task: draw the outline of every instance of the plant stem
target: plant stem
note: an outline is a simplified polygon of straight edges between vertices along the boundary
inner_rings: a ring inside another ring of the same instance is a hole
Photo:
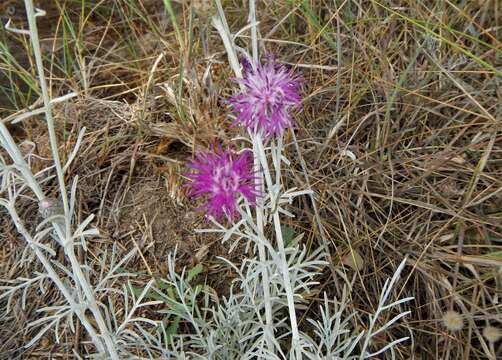
[[[256,11],[255,0],[250,0],[249,3],[249,21],[252,25],[251,28],[251,32],[252,54],[252,58],[255,66],[256,64],[257,66],[259,57],[258,54],[258,46],[256,16]]]
[[[265,316],[266,320],[265,335],[269,352],[274,354],[274,341],[272,310],[270,296],[269,278],[268,269],[264,268],[262,272],[263,288],[265,304]],[[251,28],[252,50],[253,61],[255,66],[258,61],[257,30],[256,25],[256,13],[255,0],[249,0],[249,21],[252,25]],[[257,201],[256,210],[257,227],[259,233],[257,234],[263,241],[267,241],[264,235],[264,223],[263,214],[264,206],[263,201],[260,197]],[[254,169],[256,175],[255,184],[261,194],[263,191],[263,175],[260,169],[260,161],[257,155],[257,148],[253,143],[254,165]],[[260,242],[258,246],[260,261],[264,263],[267,261],[267,254],[264,244]]]
[[[296,359],[301,360],[301,355],[299,347],[299,334],[295,308],[294,296],[294,292],[291,285],[291,281],[284,243],[283,239],[280,218],[277,208],[273,214],[274,230],[275,228],[276,239],[281,259],[282,274],[287,300],[290,319],[292,338],[292,349]],[[252,137],[253,141],[258,151],[258,158],[260,159],[262,168],[264,173],[270,198],[272,199],[276,198],[276,194],[273,194],[274,188],[278,191],[280,183],[280,176],[276,176],[277,183],[274,186],[270,172],[261,136],[258,134]],[[279,161],[275,163],[277,167],[276,171],[280,171],[280,161],[282,149],[277,149],[277,154]]]
[[[100,331],[101,335],[105,342],[108,354],[113,359],[119,359],[116,348],[97,303],[91,288],[82,270],[74,251],[73,239],[71,233],[71,217],[64,177],[58,150],[57,139],[51,109],[50,99],[45,78],[35,13],[32,0],[25,0],[25,6],[29,25],[30,37],[32,43],[42,95],[49,134],[50,143],[60,191],[60,195],[63,203],[65,222],[65,230],[57,233],[62,236],[65,253],[70,261],[76,280],[86,296],[89,307],[95,319]],[[60,225],[54,223],[57,232]]]
[[[47,87],[45,78],[43,65],[36,22],[36,14],[35,16],[32,0],[25,0],[25,4],[29,25],[30,37],[34,53],[36,63],[45,111],[46,120],[47,122],[53,158],[56,169],[65,215],[66,218],[69,212],[68,199],[65,187],[64,177],[62,171],[60,159],[57,147],[56,136],[54,128],[54,122],[52,116],[50,98]],[[70,223],[65,225],[69,228]]]
[[[34,241],[24,226],[16,211],[11,207],[6,207],[18,231],[27,241],[37,257],[44,267],[50,278],[61,292],[62,294],[89,334],[98,351],[103,353],[105,350],[103,344],[95,330],[88,321],[84,313],[82,305],[75,302],[74,298],[61,280],[44,254],[36,246],[31,245]]]
[[[75,300],[61,280],[42,251],[35,246],[32,245],[34,241],[24,226],[16,211],[10,206],[6,207],[18,231],[25,239],[29,243],[35,254],[44,267],[50,278],[61,292],[79,319],[90,335],[98,351],[103,352],[104,348],[101,340],[93,328],[88,321],[82,310],[82,306],[76,303]],[[8,130],[3,123],[0,122],[0,140],[3,146],[7,151],[20,171],[24,179],[39,201],[43,200],[45,197],[38,183],[21,154]]]
[[[292,349],[297,360],[301,360],[302,359],[299,347],[299,334],[297,321],[295,308],[294,295],[289,274],[289,266],[287,261],[280,220],[278,211],[276,210],[273,215],[274,226],[276,235],[276,239],[281,257],[282,272],[284,285],[285,288],[288,305],[292,335]]]
[[[24,159],[10,133],[4,123],[0,121],[0,140],[3,146],[6,150],[13,161],[17,166],[23,177],[35,195],[36,195],[39,201],[45,198],[45,196],[40,186],[33,175],[28,165]]]
[[[262,279],[265,307],[265,318],[266,322],[265,331],[265,336],[268,348],[271,353],[274,353],[274,342],[272,341],[274,337],[273,328],[272,310],[270,297],[269,278],[268,270],[265,268],[262,272]],[[263,241],[267,241],[264,235],[264,228],[263,211],[264,205],[262,199],[258,198],[256,205],[256,218],[258,231],[258,235]],[[255,184],[259,191],[263,192],[263,178],[262,173],[260,170],[260,162],[257,156],[257,148],[253,144],[254,164],[254,168],[256,175]],[[258,249],[260,261],[264,263],[267,261],[267,256],[264,244],[261,241],[258,245]]]

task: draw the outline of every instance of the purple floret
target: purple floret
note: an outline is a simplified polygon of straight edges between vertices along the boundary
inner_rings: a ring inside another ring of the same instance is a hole
[[[249,66],[244,68],[246,72],[243,79],[235,79],[243,88],[241,92],[231,98],[229,102],[237,116],[234,123],[242,126],[253,133],[260,133],[266,138],[282,135],[284,129],[292,125],[292,120],[290,114],[291,109],[299,105],[301,101],[299,93],[300,83],[299,77],[293,74],[290,70],[283,66],[276,63],[272,60],[268,60],[263,66],[259,64],[253,68]]]
[[[231,220],[236,218],[238,214],[237,209],[238,196],[242,196],[254,205],[256,194],[254,182],[255,177],[252,172],[252,158],[250,152],[245,152],[237,154],[229,148],[223,150],[219,147],[209,152],[202,152],[197,154],[194,159],[187,165],[193,171],[184,175],[192,181],[186,185],[188,188],[188,195],[195,199],[201,198],[205,198],[205,203],[201,208],[205,210],[207,215],[220,219],[224,216]]]

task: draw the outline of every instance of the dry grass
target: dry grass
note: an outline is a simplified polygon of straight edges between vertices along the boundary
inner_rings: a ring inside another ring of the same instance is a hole
[[[361,316],[354,321],[362,325],[376,304],[384,279],[391,275],[405,255],[409,257],[408,273],[400,288],[401,295],[415,297],[410,318],[381,337],[382,344],[413,331],[413,341],[399,347],[396,354],[401,359],[487,359],[502,355],[501,341],[491,344],[482,336],[486,325],[502,327],[500,302],[502,294],[502,106],[502,5],[496,0],[455,2],[417,1],[357,1],[292,0],[259,2],[258,15],[263,48],[302,72],[305,86],[303,107],[296,116],[295,144],[290,133],[285,140],[287,156],[293,163],[283,181],[289,186],[314,189],[324,233],[320,233],[308,196],[294,203],[296,218],[287,225],[296,233],[305,233],[305,242],[311,249],[329,243],[334,268],[355,279],[351,305]],[[94,212],[103,237],[93,242],[86,259],[91,265],[114,245],[122,255],[136,247],[141,253],[126,266],[138,274],[137,285],[165,274],[167,253],[178,247],[182,265],[204,264],[204,273],[198,277],[222,294],[231,275],[216,257],[222,255],[239,262],[239,250],[230,255],[217,239],[193,233],[203,220],[180,190],[182,164],[196,148],[229,141],[237,129],[229,128],[221,98],[230,94],[230,71],[218,36],[207,24],[207,19],[193,14],[187,4],[172,3],[182,38],[178,37],[160,1],[79,2],[58,0],[41,2],[50,20],[41,24],[53,97],[77,90],[80,96],[55,108],[63,157],[67,155],[81,127],[87,127],[87,136],[70,173],[80,177],[79,210],[82,216]],[[52,339],[44,338],[32,349],[22,349],[32,334],[25,324],[38,316],[35,309],[51,304],[58,292],[49,290],[43,297],[33,289],[23,311],[19,300],[9,317],[0,318],[0,358],[68,357],[72,350],[85,355],[88,351],[85,337],[66,332],[66,343],[54,345]],[[1,33],[2,46],[12,51],[0,58],[0,113],[4,118],[32,104],[38,98],[33,71],[23,52],[27,45],[22,36]],[[29,274],[38,268],[5,215],[1,217],[0,279],[11,279]],[[11,126],[19,141],[32,141],[33,167],[41,167],[49,162],[47,135],[39,117]],[[234,32],[247,23],[240,0],[224,2]],[[452,333],[442,323],[443,312],[455,309],[464,319],[464,328]],[[327,269],[319,289],[337,294],[337,281]],[[38,211],[27,200],[23,218],[35,223]],[[22,8],[15,8],[15,26],[23,27]],[[308,310],[315,311],[322,296],[313,295]],[[209,31],[206,51],[199,34]],[[2,20],[7,12],[9,1],[0,5]],[[244,33],[238,43],[245,47],[248,39]]]

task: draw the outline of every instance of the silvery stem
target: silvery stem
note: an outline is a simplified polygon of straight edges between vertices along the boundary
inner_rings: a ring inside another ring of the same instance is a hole
[[[265,336],[270,353],[274,353],[274,344],[272,340],[274,337],[272,311],[270,298],[269,277],[267,268],[264,268],[262,272],[262,277],[265,307],[265,321],[266,319]],[[267,241],[264,235],[264,223],[263,216],[264,206],[263,201],[259,196],[256,205],[256,217],[258,233],[257,235],[261,238],[263,242]],[[254,170],[256,175],[255,184],[259,192],[262,192],[264,188],[262,183],[263,179],[262,173],[260,169],[260,162],[257,156],[257,150],[255,145],[253,143]],[[267,261],[267,256],[264,244],[261,241],[258,245],[258,249],[260,261],[264,263]]]
[[[265,303],[265,312],[266,324],[265,333],[268,349],[272,353],[274,353],[274,344],[272,340],[274,337],[272,311],[270,298],[269,277],[268,271],[265,267],[262,272],[263,288]],[[256,15],[255,0],[250,0],[249,5],[249,21],[252,25],[251,29],[252,51],[253,60],[256,64],[258,60],[257,33],[256,24]],[[264,206],[263,201],[260,197],[257,201],[256,212],[257,225],[259,233],[257,234],[264,242],[268,240],[264,237],[264,225],[263,216]],[[257,148],[253,145],[254,168],[256,175],[255,183],[260,192],[264,190],[262,173],[260,170],[260,162],[257,156]],[[265,246],[260,242],[258,246],[260,261],[265,262],[267,261],[267,256]]]
[[[90,336],[99,353],[105,351],[103,344],[95,330],[88,321],[84,313],[85,307],[75,302],[75,300],[56,272],[53,268],[50,262],[43,253],[42,251],[35,246],[31,245],[31,247],[37,257],[44,267],[50,278],[61,292],[73,311],[77,316]],[[25,238],[27,242],[31,244],[34,242],[31,236],[25,228],[15,209],[10,206],[6,207],[19,233]]]
[[[45,78],[43,64],[33,3],[32,0],[25,0],[25,5],[29,26],[30,38],[32,43],[42,95],[49,134],[50,144],[57,175],[61,198],[63,203],[65,222],[64,238],[65,252],[71,264],[75,277],[83,291],[101,333],[101,337],[104,339],[109,356],[113,359],[118,359],[116,348],[97,303],[92,290],[87,280],[75,255],[73,241],[71,237],[71,217],[63,172],[59,155],[55,130],[51,109],[50,99]]]
[[[277,209],[273,214],[273,220],[277,243],[281,260],[282,275],[287,299],[292,336],[292,348],[297,359],[301,359],[301,355],[299,351],[299,334],[295,308],[294,296],[294,292],[291,285],[291,280],[289,270],[289,266],[287,262],[285,247],[282,232],[280,218]],[[267,158],[264,149],[263,141],[260,134],[252,136],[253,144],[253,148],[257,150],[258,152],[257,156],[261,163],[261,167],[265,178],[270,199],[275,198],[276,194],[272,193],[279,190],[278,184],[273,185]],[[282,149],[277,149],[279,160],[281,155]],[[280,176],[276,176],[276,180],[280,182]],[[280,171],[280,166],[276,170]]]

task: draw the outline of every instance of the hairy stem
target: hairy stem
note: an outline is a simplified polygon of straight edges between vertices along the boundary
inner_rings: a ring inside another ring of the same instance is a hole
[[[255,0],[250,0],[249,3],[249,21],[251,24],[251,32],[252,54],[252,58],[254,63],[257,64],[259,56],[258,55],[258,46],[256,16],[256,11]]]
[[[266,322],[265,333],[268,348],[271,353],[274,353],[274,345],[273,341],[274,336],[273,329],[273,323],[271,303],[270,297],[269,278],[268,270],[263,268],[262,275],[263,291],[264,295],[265,309],[265,318]],[[267,241],[264,235],[264,227],[263,210],[264,206],[263,201],[259,198],[256,205],[256,218],[258,231],[258,235],[263,241]],[[254,146],[253,150],[254,156],[254,167],[256,175],[255,184],[261,193],[263,190],[263,177],[260,170],[260,162],[257,156],[257,150]],[[258,249],[260,261],[264,263],[267,261],[267,256],[264,244],[261,241],[258,245]]]
[[[269,278],[268,270],[265,268],[262,272],[263,288],[265,304],[265,318],[266,322],[265,333],[268,349],[270,353],[274,353],[274,342],[273,321],[271,303],[270,297]],[[256,23],[256,13],[255,0],[249,0],[249,21],[252,25],[251,29],[252,51],[253,60],[257,65],[258,59],[257,32]],[[256,209],[256,215],[258,231],[259,232],[258,236],[262,238],[263,241],[267,241],[264,235],[264,222],[263,215],[264,205],[262,200],[258,198]],[[254,163],[254,168],[256,175],[255,184],[259,191],[263,192],[263,178],[262,173],[260,170],[260,162],[257,156],[257,148],[253,145]],[[267,261],[267,256],[264,244],[260,242],[258,248],[260,260],[264,263]]]
[[[87,319],[84,313],[84,307],[80,304],[76,303],[73,297],[56,272],[49,261],[40,249],[33,245],[34,241],[31,236],[25,228],[15,209],[11,206],[6,207],[18,231],[26,240],[30,245],[35,254],[44,267],[49,277],[61,292],[64,297],[72,309],[72,310],[77,316],[82,324],[89,334],[98,351],[101,352],[105,351],[102,342],[94,329]]]
[[[64,249],[67,256],[70,261],[75,277],[86,296],[89,307],[95,319],[106,345],[108,355],[113,359],[118,359],[118,355],[116,348],[97,303],[92,290],[83,272],[75,254],[73,240],[71,234],[71,216],[63,171],[59,155],[54,123],[52,115],[50,98],[45,78],[35,13],[32,0],[25,0],[25,6],[29,23],[30,35],[39,78],[48,129],[52,155],[57,175],[61,198],[63,203],[65,222],[65,230],[57,233],[62,236]],[[60,226],[56,224],[56,230]]]
[[[274,210],[273,217],[274,226],[277,244],[281,258],[281,262],[283,281],[287,299],[290,321],[292,337],[292,349],[296,359],[301,359],[301,355],[299,347],[299,334],[295,308],[294,293],[291,283],[291,281],[282,232],[280,219],[278,211]],[[270,198],[273,199],[278,196],[273,191],[278,191],[280,183],[280,176],[276,176],[276,184],[272,183],[272,178],[268,164],[261,135],[257,134],[252,139],[258,151],[258,155],[266,182]],[[280,160],[282,149],[277,149],[279,161],[275,163],[277,167],[276,172],[280,170]]]
[[[101,340],[92,326],[88,321],[81,305],[76,303],[75,300],[57,274],[50,262],[41,250],[31,244],[34,242],[31,236],[25,228],[15,209],[9,204],[5,205],[18,231],[31,246],[37,257],[44,267],[50,278],[62,293],[68,303],[90,335],[98,351],[102,352],[105,350]],[[36,196],[39,201],[43,200],[45,197],[39,184],[33,175],[28,165],[21,154],[8,130],[2,122],[0,122],[0,141],[2,145],[7,151],[21,173],[25,181]],[[56,222],[52,224],[56,227]]]

